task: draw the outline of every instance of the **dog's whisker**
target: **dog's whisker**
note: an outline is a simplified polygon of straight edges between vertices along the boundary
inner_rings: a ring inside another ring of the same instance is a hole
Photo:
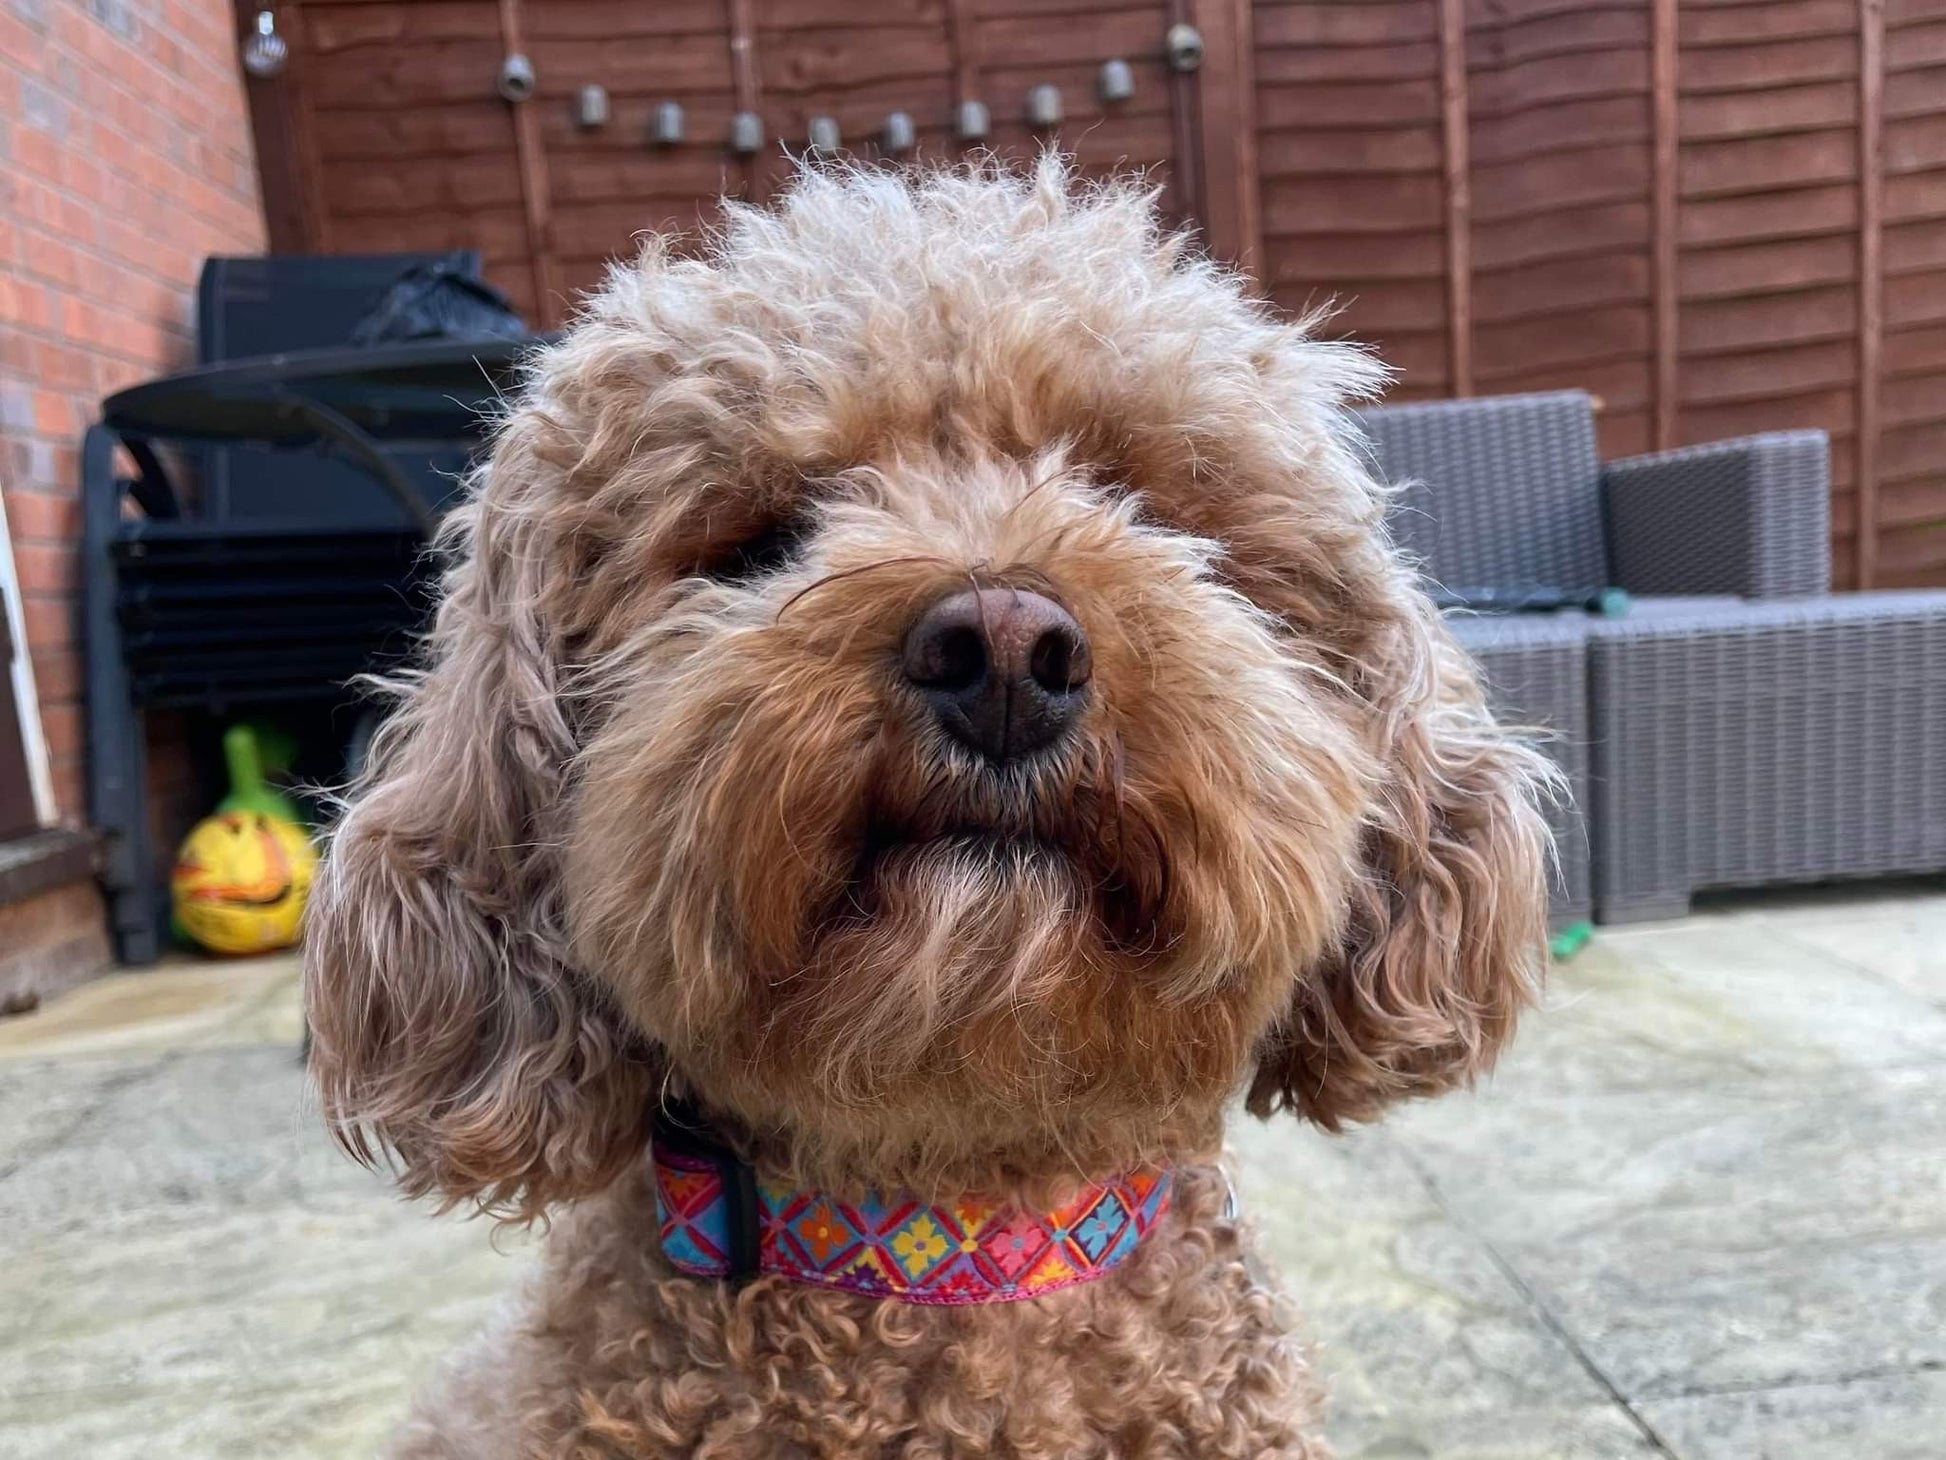
[[[774,621],[780,622],[791,609],[806,598],[834,584],[890,568],[918,564],[944,564],[947,560],[933,555],[905,555],[828,573],[794,592],[777,611]]]

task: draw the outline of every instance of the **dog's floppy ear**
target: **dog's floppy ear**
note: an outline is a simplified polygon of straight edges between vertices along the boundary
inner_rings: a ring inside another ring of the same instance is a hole
[[[306,920],[306,1002],[312,1037],[311,1062],[325,1113],[348,1150],[368,1163],[390,1149],[405,1189],[531,1218],[546,1204],[599,1188],[642,1146],[651,1078],[619,1020],[565,960],[552,824],[574,742],[560,681],[559,655],[544,621],[550,572],[534,473],[515,442],[505,438],[480,495],[457,514],[444,537],[452,558],[424,672],[403,687],[402,702],[375,739],[370,762],[335,835]]]
[[[1536,803],[1552,777],[1543,757],[1493,723],[1470,665],[1418,590],[1395,578],[1377,598],[1379,628],[1344,669],[1366,717],[1381,773],[1345,933],[1323,965],[1302,975],[1291,1011],[1261,1053],[1249,1105],[1259,1116],[1286,1107],[1334,1130],[1345,1122],[1369,1119],[1393,1099],[1437,1093],[1487,1067],[1538,984],[1544,958],[1547,833]]]

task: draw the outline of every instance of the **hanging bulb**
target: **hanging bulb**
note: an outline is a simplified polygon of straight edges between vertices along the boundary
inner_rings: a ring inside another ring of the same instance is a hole
[[[1131,68],[1126,60],[1117,58],[1106,61],[1101,65],[1098,74],[1098,92],[1102,102],[1113,103],[1128,100],[1134,93],[1134,81]]]
[[[252,34],[242,46],[242,64],[248,74],[259,79],[269,79],[281,73],[287,64],[289,52],[287,42],[276,32],[273,12],[267,9],[257,13]]]
[[[755,111],[740,111],[733,116],[730,133],[730,147],[733,152],[741,156],[751,156],[760,151],[763,145],[764,131],[760,116]]]
[[[677,102],[661,102],[656,109],[653,130],[653,140],[659,146],[674,146],[684,141],[685,125],[684,108]]]
[[[512,104],[524,103],[532,97],[537,85],[537,77],[532,62],[525,54],[515,53],[505,57],[496,80],[496,87],[502,98]]]

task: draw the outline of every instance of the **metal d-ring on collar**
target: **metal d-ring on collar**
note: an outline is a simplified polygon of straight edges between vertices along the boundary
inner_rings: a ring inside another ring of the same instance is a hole
[[[688,1100],[665,1100],[655,1111],[651,1130],[655,1145],[671,1154],[707,1162],[721,1181],[727,1226],[729,1280],[737,1283],[758,1276],[761,1270],[761,1222],[754,1170],[716,1135],[707,1118]]]

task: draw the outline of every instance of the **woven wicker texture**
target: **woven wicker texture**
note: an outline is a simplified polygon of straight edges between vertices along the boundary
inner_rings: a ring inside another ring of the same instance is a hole
[[[1482,664],[1503,717],[1576,731],[1551,747],[1573,781],[1591,837],[1594,912],[1602,922],[1681,915],[1694,891],[1946,868],[1946,592],[1829,597],[1829,447],[1821,432],[1778,433],[1596,466],[1591,399],[1572,392],[1376,409],[1362,416],[1381,477],[1401,487],[1390,525],[1434,580],[1450,588],[1625,587],[1637,598],[1622,620],[1453,620],[1456,634]],[[1555,916],[1575,903],[1577,821],[1563,846]],[[1562,657],[1585,641],[1586,698],[1580,705]]]
[[[1428,577],[1451,588],[1530,585],[1595,589],[1611,585],[1600,502],[1600,479],[1591,398],[1580,391],[1373,408],[1360,414],[1381,479],[1400,488],[1389,519],[1396,540],[1421,560]]]
[[[1680,915],[1694,890],[1932,870],[1946,865],[1946,593],[1880,593],[1756,604],[1670,604],[1639,616],[1589,625],[1597,914],[1606,922]]]
[[[1731,593],[1755,599],[1826,593],[1830,585],[1829,443],[1821,430],[1769,434],[1608,463],[1602,473],[1616,583],[1636,594]]]
[[[1555,864],[1550,877],[1549,919],[1555,931],[1592,916],[1591,844],[1584,813],[1590,793],[1590,757],[1586,666],[1589,619],[1576,614],[1548,617],[1483,618],[1455,615],[1446,620],[1456,639],[1476,660],[1486,681],[1494,713],[1505,724],[1534,729],[1538,745],[1563,769],[1571,796],[1547,807],[1547,817],[1555,842]]]

